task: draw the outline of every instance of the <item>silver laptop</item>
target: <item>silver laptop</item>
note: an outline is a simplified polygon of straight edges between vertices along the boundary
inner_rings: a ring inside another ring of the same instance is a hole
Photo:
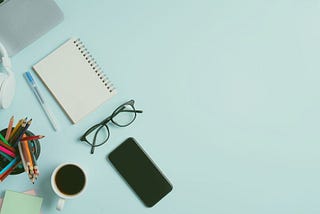
[[[6,48],[10,56],[14,55],[29,45],[62,21],[63,19],[63,13],[57,5],[53,0],[0,0],[0,40]]]

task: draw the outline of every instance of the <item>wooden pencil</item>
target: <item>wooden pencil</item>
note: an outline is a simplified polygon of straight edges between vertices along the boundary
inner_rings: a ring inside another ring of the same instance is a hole
[[[10,146],[9,142],[6,140],[4,136],[0,133],[0,138],[1,142],[2,142],[8,145],[9,146]]]
[[[9,138],[10,140],[19,128],[24,120],[25,119],[20,119],[18,123],[17,123],[15,127],[12,131]]]
[[[27,136],[22,138],[21,141],[25,140],[29,141],[38,140],[43,138],[46,136],[40,135],[37,135],[33,136]]]
[[[14,160],[14,158],[5,153],[0,151],[0,153],[2,156],[2,160],[0,161],[7,161],[7,160],[11,161],[13,158]]]
[[[32,164],[34,167],[36,164],[36,159],[33,151],[32,150],[32,146],[30,141],[26,141],[28,144],[29,149],[31,158]]]
[[[0,146],[4,147],[9,150],[15,153],[16,150],[12,147],[7,144],[6,144],[1,141],[0,142]]]
[[[30,140],[28,143],[30,151],[31,151],[32,164],[33,166],[34,177],[36,180],[39,175],[39,170],[36,158],[34,152],[32,152],[32,148],[31,150],[32,146]]]
[[[18,134],[16,139],[14,141],[12,145],[14,147],[16,147],[17,143],[18,143],[24,135],[26,137],[25,133],[31,124],[32,120],[31,118],[28,122],[27,121],[25,125],[21,130],[19,134]]]
[[[13,135],[11,135],[9,141],[8,141],[10,145],[13,145],[16,141],[16,140],[20,134],[21,133],[21,129],[22,131],[25,127],[27,123],[26,119],[25,121],[24,119],[21,124],[20,126],[19,124],[19,126]]]
[[[9,122],[5,137],[6,140],[8,140],[10,136],[12,129],[14,121],[14,116],[12,116]]]
[[[0,151],[12,157],[15,157],[16,156],[15,153],[14,153],[10,150],[9,150],[4,147],[0,146]]]
[[[18,148],[20,156],[23,166],[23,167],[26,173],[28,171],[26,161],[24,155],[23,149],[20,141],[18,144]]]
[[[31,151],[29,147],[28,141],[22,141],[20,142],[22,147],[23,153],[24,154],[27,167],[27,172],[29,176],[30,180],[32,180],[34,176],[33,177],[34,173],[33,164],[31,153]],[[23,134],[24,137],[27,135]]]
[[[14,164],[13,167],[12,167],[0,176],[0,182],[3,182],[6,177],[11,174],[14,169],[22,162],[20,161],[16,161],[18,162]]]

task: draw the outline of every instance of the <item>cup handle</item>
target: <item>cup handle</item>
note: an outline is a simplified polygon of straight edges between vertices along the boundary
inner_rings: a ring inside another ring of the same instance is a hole
[[[59,212],[60,211],[63,209],[65,201],[65,199],[61,198],[59,198],[56,208]]]

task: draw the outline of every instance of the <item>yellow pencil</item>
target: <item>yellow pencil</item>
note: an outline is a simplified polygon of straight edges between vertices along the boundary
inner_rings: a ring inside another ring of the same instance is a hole
[[[15,143],[18,138],[21,134],[22,132],[20,131],[24,130],[27,124],[27,121],[25,120],[23,120],[21,124],[17,130],[14,134],[14,135],[10,137],[9,141],[10,145],[16,146]]]
[[[17,123],[15,127],[12,131],[9,138],[10,140],[12,138],[19,128],[24,120],[25,119],[20,119],[18,123]]]

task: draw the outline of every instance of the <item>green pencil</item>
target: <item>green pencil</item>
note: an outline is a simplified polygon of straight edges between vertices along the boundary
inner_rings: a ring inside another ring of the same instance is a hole
[[[4,143],[10,146],[11,146],[4,137],[0,132],[0,140]]]

